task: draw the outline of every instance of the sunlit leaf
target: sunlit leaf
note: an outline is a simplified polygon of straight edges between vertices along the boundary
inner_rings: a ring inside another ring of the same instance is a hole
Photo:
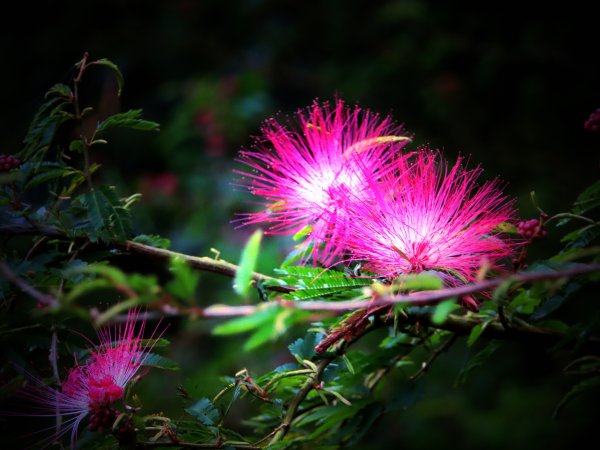
[[[238,318],[229,321],[214,328],[212,333],[215,335],[229,335],[243,333],[254,329],[267,322],[272,321],[278,312],[279,308],[274,306],[269,306],[251,315]]]
[[[454,310],[460,308],[460,305],[457,305],[455,299],[449,299],[451,300],[446,300],[436,305],[435,309],[432,316],[432,322],[435,324],[441,324],[445,322],[449,314]]]
[[[255,231],[249,239],[245,247],[242,252],[239,265],[234,278],[234,289],[241,297],[247,297],[251,286],[250,285],[258,256],[262,235],[262,230],[259,229]]]

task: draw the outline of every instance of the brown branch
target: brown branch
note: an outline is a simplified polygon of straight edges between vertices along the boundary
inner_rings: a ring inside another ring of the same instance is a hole
[[[581,264],[561,271],[519,272],[507,277],[500,277],[475,283],[433,291],[424,291],[407,294],[384,296],[369,301],[361,300],[353,300],[333,302],[325,301],[295,301],[275,300],[273,305],[306,310],[343,312],[357,309],[382,307],[400,303],[423,305],[436,304],[443,300],[494,289],[505,283],[519,284],[540,281],[562,279],[596,272],[600,272],[600,264]],[[206,257],[195,257],[130,241],[123,243],[111,243],[114,247],[160,260],[167,261],[174,256],[182,258],[191,266],[197,269],[214,272],[233,277],[238,266],[227,262]],[[483,336],[506,340],[522,340],[547,344],[554,344],[564,337],[562,333],[526,325],[512,325],[508,332],[500,323],[492,322],[484,329]],[[460,335],[469,334],[475,325],[481,324],[479,319],[450,315],[443,324],[432,324],[430,315],[414,313],[403,319],[405,323],[418,323],[435,328],[451,331]],[[194,313],[204,317],[229,317],[249,315],[266,306],[264,303],[260,305],[243,305],[239,306],[215,305],[204,308],[194,308]],[[29,222],[16,225],[0,226],[0,234],[34,234],[65,238],[66,236],[55,228],[36,226]],[[253,276],[255,281],[275,280],[274,278],[255,272]],[[270,289],[285,292],[294,291],[292,286],[268,286]],[[592,337],[587,341],[600,346],[600,339]]]
[[[143,244],[131,241],[127,241],[124,243],[113,243],[114,246],[124,251],[150,257],[157,260],[168,261],[175,257],[180,258],[186,262],[189,266],[195,269],[219,273],[230,277],[234,277],[238,269],[237,265],[221,260],[215,259],[208,257],[200,257],[192,256],[164,249],[157,248]],[[277,279],[260,273],[253,272],[253,279],[255,282],[273,281]],[[283,286],[267,286],[267,289],[282,292],[291,292],[294,288]]]
[[[547,281],[578,276],[596,272],[600,272],[600,264],[582,265],[561,271],[522,272],[506,277],[502,277],[455,287],[431,291],[421,291],[413,293],[384,296],[368,301],[364,300],[330,301],[289,301],[281,300],[273,302],[284,307],[316,311],[334,311],[343,312],[367,307],[371,309],[401,303],[416,305],[431,305],[450,298],[458,298],[468,294],[486,291],[496,288],[505,283],[523,284],[538,281]],[[249,315],[264,307],[264,303],[260,305],[245,305],[239,306],[217,305],[210,306],[201,310],[201,315],[205,317],[223,317]]]
[[[231,277],[234,277],[238,269],[237,265],[219,259],[215,259],[208,257],[198,257],[154,247],[129,240],[124,242],[111,242],[110,246],[126,252],[148,257],[160,261],[169,261],[175,257],[180,258],[193,268],[195,269],[217,273]],[[64,239],[69,238],[55,227],[39,226],[29,223],[23,223],[0,226],[0,234],[11,235],[28,235],[32,234]],[[276,280],[275,278],[259,273],[253,271],[253,279],[255,283]],[[287,286],[265,286],[266,289],[279,292],[291,292],[295,288]]]

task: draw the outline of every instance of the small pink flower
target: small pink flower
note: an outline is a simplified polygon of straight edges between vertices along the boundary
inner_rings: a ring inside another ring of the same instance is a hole
[[[61,417],[63,421],[61,426],[47,442],[58,439],[70,432],[71,447],[75,448],[79,426],[89,414],[89,429],[95,431],[110,428],[119,412],[110,405],[123,399],[126,388],[133,379],[142,375],[140,371],[144,365],[158,337],[154,339],[155,330],[149,340],[143,341],[145,321],[141,320],[136,330],[139,313],[138,309],[128,312],[127,320],[124,326],[118,326],[112,329],[104,329],[97,332],[101,344],[90,350],[90,357],[82,363],[77,363],[70,371],[60,389],[51,388],[38,379],[33,380],[38,387],[26,391],[24,396],[35,403],[39,413],[31,415]]]
[[[413,158],[397,161],[395,171],[380,179],[369,181],[371,201],[367,202],[353,195],[347,195],[344,203],[348,216],[354,217],[353,226],[340,244],[348,249],[352,260],[362,260],[366,262],[366,268],[378,274],[393,277],[399,274],[416,273],[426,270],[441,271],[449,284],[475,280],[478,271],[484,264],[491,267],[501,259],[513,253],[514,244],[502,238],[496,228],[502,223],[514,219],[515,213],[512,204],[502,192],[497,180],[478,185],[477,180],[481,174],[482,169],[465,170],[460,159],[450,169],[437,152],[422,148]]]
[[[336,240],[330,238],[344,233],[349,219],[340,207],[340,200],[335,193],[340,190],[350,190],[357,198],[364,198],[366,184],[364,179],[381,176],[387,172],[389,161],[395,157],[409,140],[402,131],[389,117],[383,118],[357,106],[349,108],[339,99],[333,107],[328,103],[319,104],[316,100],[307,110],[300,110],[297,115],[297,122],[284,127],[274,119],[266,121],[262,128],[263,137],[256,144],[253,150],[241,152],[238,160],[253,170],[249,172],[236,171],[244,177],[241,182],[252,194],[263,198],[264,210],[254,213],[242,214],[241,224],[269,223],[268,233],[295,234],[303,230],[309,230],[309,236],[304,245],[314,244],[314,260],[331,261],[340,251],[330,244]],[[318,248],[325,242],[329,243],[323,250]]]

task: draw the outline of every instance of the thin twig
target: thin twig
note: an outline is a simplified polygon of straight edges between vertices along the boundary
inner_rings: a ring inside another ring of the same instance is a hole
[[[215,259],[208,257],[199,257],[159,248],[158,248],[129,240],[124,242],[112,242],[110,246],[126,252],[144,256],[160,261],[169,261],[175,257],[179,258],[186,262],[189,266],[195,269],[217,273],[231,277],[234,277],[238,269],[238,266],[220,259]],[[0,235],[25,235],[32,234],[58,238],[67,238],[67,236],[55,227],[51,227],[29,223],[21,223],[8,225],[0,226]],[[254,283],[269,281],[276,281],[277,279],[257,272],[253,272],[253,277]],[[296,289],[290,286],[266,285],[266,289],[279,292],[290,292]]]
[[[121,250],[150,257],[157,260],[168,261],[176,257],[181,259],[187,263],[190,267],[200,270],[213,272],[222,274],[233,278],[238,270],[238,266],[220,259],[218,260],[208,257],[200,257],[192,256],[169,250],[156,248],[151,246],[131,241],[127,241],[124,243],[114,243],[113,245]],[[260,273],[254,272],[252,277],[255,282],[273,281],[277,279]],[[270,286],[264,286],[270,290],[282,292],[289,292],[295,289],[287,286]]]
[[[437,303],[441,300],[493,289],[505,282],[524,283],[573,277],[579,275],[596,272],[600,272],[600,264],[579,264],[574,267],[560,271],[519,272],[507,277],[501,277],[451,288],[434,291],[424,291],[406,295],[385,296],[367,303],[363,300],[354,300],[334,302],[319,301],[301,302],[293,302],[296,306],[306,310],[335,311],[346,311],[366,307],[383,306],[396,303],[427,304]],[[181,258],[188,264],[195,269],[223,274],[227,276],[234,277],[238,269],[237,265],[222,260],[218,260],[208,257],[196,257],[131,241],[126,241],[122,243],[112,242],[112,246],[121,250],[149,257],[157,260],[168,261],[175,257]],[[60,231],[52,227],[36,226],[29,224],[17,224],[5,226],[0,226],[0,234],[37,234],[58,237],[66,237]],[[227,315],[247,315],[253,312],[244,307],[239,307],[239,313],[235,313],[237,307],[230,307],[226,310],[220,307],[210,311],[209,307],[203,311],[215,317]],[[253,278],[254,282],[275,281],[278,279],[254,271]],[[266,285],[267,289],[282,292],[290,292],[296,289],[292,286]]]
[[[434,350],[428,360],[424,361],[418,371],[409,378],[412,381],[416,380],[427,372],[433,363],[440,355],[451,347],[455,342],[457,338],[457,334],[454,334],[440,346]]]
[[[270,446],[282,439],[286,435],[300,405],[304,400],[312,389],[317,385],[325,369],[335,358],[329,357],[319,361],[317,364],[317,371],[310,375],[300,390],[295,396],[287,409],[286,414],[282,422],[278,427],[276,432],[269,444]]]
[[[3,260],[0,264],[0,271],[6,278],[9,281],[19,288],[25,293],[36,300],[41,304],[46,306],[57,307],[59,304],[58,300],[47,294],[41,292],[18,277]]]

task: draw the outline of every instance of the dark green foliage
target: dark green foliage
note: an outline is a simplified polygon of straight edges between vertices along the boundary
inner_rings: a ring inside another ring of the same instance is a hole
[[[128,209],[124,207],[123,203],[116,195],[114,188],[106,186],[102,186],[98,188],[83,194],[78,199],[82,206],[88,211],[89,223],[83,225],[79,232],[89,237],[92,242],[101,240],[107,243],[112,241],[123,242],[129,238],[132,232],[132,224],[130,215]]]
[[[136,110],[131,110],[126,112],[114,114],[98,124],[96,129],[96,133],[102,133],[109,129],[117,127],[120,128],[128,128],[145,131],[158,131],[160,127],[158,123],[141,119],[142,112],[141,108]]]
[[[73,104],[72,90],[67,86],[60,84],[52,87],[46,95],[45,101],[39,108],[29,128],[26,136],[23,142],[24,146],[22,150],[18,153],[20,159],[24,161],[41,162],[44,158],[52,143],[55,135],[59,127],[68,120],[74,119],[74,114],[64,111]]]
[[[163,249],[168,249],[170,246],[170,240],[166,238],[162,237],[158,235],[152,235],[142,234],[134,237],[131,241],[143,244],[153,247]]]
[[[220,414],[218,410],[208,398],[203,398],[195,402],[190,408],[186,408],[186,412],[190,414],[196,418],[199,422],[208,427],[213,426],[217,423],[220,418]]]

